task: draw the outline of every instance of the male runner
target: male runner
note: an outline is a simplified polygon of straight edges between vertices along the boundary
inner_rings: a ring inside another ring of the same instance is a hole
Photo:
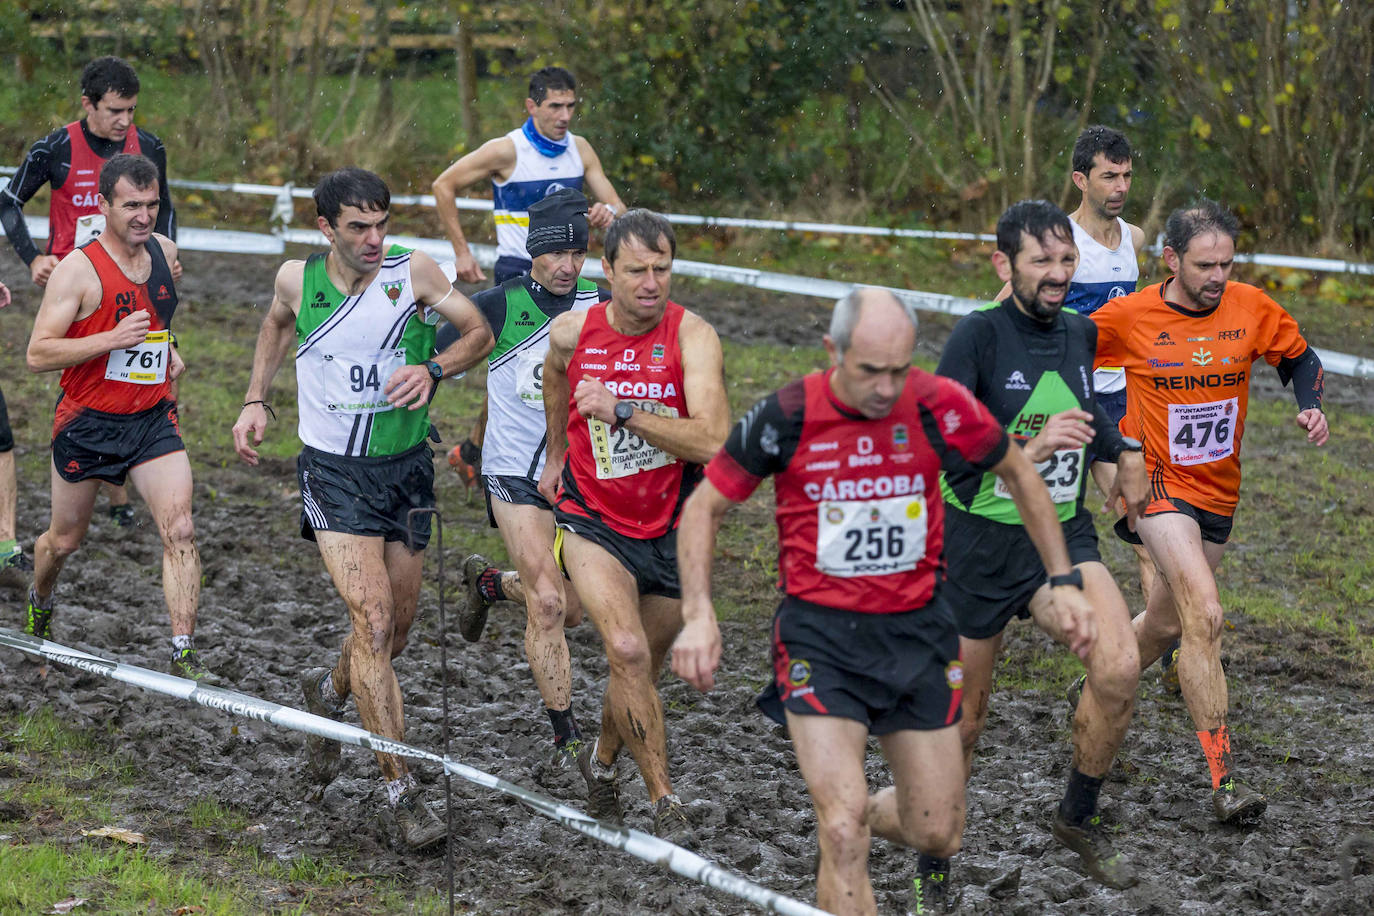
[[[968,387],[1015,440],[1046,481],[1074,567],[1066,579],[1081,589],[1093,616],[1097,637],[1083,657],[1088,677],[1075,711],[1073,763],[1066,792],[1053,818],[1052,833],[1079,856],[1089,875],[1118,890],[1136,883],[1133,867],[1113,847],[1097,816],[1098,794],[1128,725],[1140,670],[1127,606],[1109,571],[1101,562],[1092,515],[1084,506],[1087,456],[1124,465],[1114,483],[1127,491],[1131,519],[1144,506],[1147,487],[1138,441],[1122,439],[1115,422],[1097,404],[1091,379],[1097,331],[1090,320],[1063,308],[1079,257],[1069,216],[1048,201],[1022,201],[999,218],[993,264],[1000,278],[1009,283],[1011,294],[960,319],[949,336],[936,372]],[[1064,631],[1053,606],[1051,586],[1009,490],[987,471],[950,468],[941,483],[948,510],[946,525],[947,598],[954,611],[965,669],[961,735],[968,764],[987,718],[993,671],[1009,621],[1029,617],[1055,640],[1077,650],[1072,634]],[[1108,494],[1109,507],[1121,496],[1120,489]]]
[[[681,843],[692,843],[692,830],[669,778],[663,712],[655,684],[667,652],[682,625],[675,533],[681,508],[703,465],[723,443],[730,424],[719,339],[710,324],[668,299],[676,243],[671,224],[659,214],[636,208],[617,219],[607,231],[602,265],[612,293],[608,303],[561,315],[552,322],[543,378],[548,437],[546,462],[538,490],[553,503],[560,532],[562,564],[605,644],[609,667],[599,739],[577,759],[589,789],[588,812],[595,817],[621,820],[616,759],[623,746],[629,749],[645,781],[657,835]]]
[[[570,133],[569,128],[577,103],[575,78],[566,69],[546,66],[531,75],[525,107],[528,117],[522,126],[488,141],[447,168],[432,183],[436,209],[455,254],[458,280],[474,284],[487,279],[472,255],[462,230],[455,200],[461,190],[488,179],[492,185],[497,244],[496,285],[529,271],[531,262],[524,242],[528,229],[528,210],[531,203],[564,188],[589,190],[600,201],[589,208],[587,219],[591,226],[604,229],[626,207],[607,178],[595,151],[585,138]],[[486,404],[468,439],[454,448],[449,460],[465,481],[474,484],[480,469],[487,410]],[[457,329],[440,328],[438,346],[450,345]]]
[[[33,283],[44,288],[54,268],[68,253],[94,238],[104,225],[96,200],[97,176],[103,164],[117,153],[143,154],[156,164],[158,175],[159,206],[154,231],[176,240],[175,217],[166,176],[166,150],[157,136],[132,124],[140,83],[133,67],[118,57],[101,57],[87,64],[81,75],[81,104],[87,116],[56,130],[34,143],[0,197],[0,223],[19,257],[29,266]],[[46,184],[52,186],[47,251],[40,253],[32,240],[23,217],[23,206]],[[135,517],[125,489],[106,484],[110,517],[120,526],[132,525]],[[13,486],[6,490],[0,470],[0,499],[13,503]],[[178,259],[172,263],[173,280],[180,280],[181,266]]]
[[[198,604],[201,568],[191,516],[192,478],[169,388],[184,368],[169,327],[178,301],[170,267],[176,258],[176,244],[153,231],[159,209],[158,168],[143,155],[117,154],[101,168],[97,201],[104,225],[96,237],[59,263],[49,276],[28,347],[27,363],[34,373],[63,369],[53,434],[52,514],[49,528],[35,543],[35,574],[27,605],[25,632],[48,639],[53,609],[52,592],[65,560],[80,546],[89,524],[99,481],[121,484],[130,478],[146,500],[163,542],[163,589],[172,624],[172,674],[210,682],[192,644]]]
[[[23,574],[33,571],[32,562],[17,542],[16,531],[17,480],[16,479],[13,436],[3,395],[0,392],[0,573]],[[0,308],[7,307],[11,301],[10,290],[0,282]]]
[[[954,623],[940,587],[943,509],[937,481],[941,463],[991,470],[1006,481],[1050,570],[1066,575],[1071,569],[1052,503],[1035,469],[966,389],[911,366],[917,334],[913,315],[886,291],[863,288],[837,302],[825,341],[833,367],[798,380],[758,403],[735,427],[684,510],[681,531],[684,629],[673,646],[673,670],[699,690],[710,690],[721,655],[721,639],[711,602],[710,577],[715,534],[729,507],[748,498],[766,475],[775,475],[781,588],[786,592],[773,623],[774,681],[759,700],[762,710],[787,726],[817,815],[819,841],[818,906],[832,913],[874,913],[875,904],[866,866],[871,832],[920,852],[914,885],[918,913],[945,908],[949,858],[959,848],[964,820],[963,768],[957,727],[963,671]],[[1055,590],[1055,607],[1085,652],[1093,645],[1092,617],[1078,589],[1069,584]],[[868,735],[877,735],[893,772],[894,785],[870,796],[863,768]]]
[[[563,632],[565,617],[580,622],[581,608],[575,594],[566,590],[554,554],[555,527],[552,506],[536,489],[544,464],[547,433],[542,380],[552,320],[565,312],[585,310],[604,298],[595,283],[580,278],[589,236],[586,199],[578,190],[562,189],[530,205],[526,246],[532,260],[530,271],[474,298],[497,341],[488,358],[487,393],[490,411],[483,477],[491,523],[499,528],[518,575],[504,575],[476,554],[464,563],[470,600],[460,616],[460,632],[472,642],[480,637],[491,601],[507,599],[526,603],[525,653],[554,730],[553,770],[574,770],[582,736],[571,708],[572,689],[569,651]]]
[[[1261,290],[1245,283],[1229,283],[1239,225],[1233,215],[1214,201],[1204,199],[1172,213],[1166,224],[1163,257],[1172,275],[1162,283],[1108,303],[1091,316],[1098,327],[1097,365],[1124,365],[1127,377],[1128,427],[1140,431],[1151,486],[1150,501],[1135,529],[1161,574],[1144,611],[1133,622],[1142,666],[1151,664],[1181,634],[1177,668],[1183,695],[1212,774],[1214,814],[1222,823],[1247,823],[1261,816],[1266,798],[1235,778],[1227,722],[1228,690],[1219,652],[1224,618],[1214,575],[1225,549],[1239,497],[1240,453],[1253,362],[1262,359],[1277,367],[1282,383],[1292,382],[1299,410],[1295,420],[1311,444],[1321,447],[1328,438],[1328,422],[1322,410],[1323,370],[1317,354],[1306,344],[1293,317]],[[1130,541],[1131,535],[1118,521],[1117,534]]]
[[[277,273],[273,300],[260,331],[243,410],[233,429],[236,452],[252,466],[267,426],[269,385],[287,351],[295,344],[301,441],[298,475],[302,497],[301,536],[317,542],[325,564],[349,612],[352,628],[334,668],[309,668],[300,679],[310,713],[338,718],[351,692],[365,729],[399,741],[404,737],[403,700],[391,660],[402,651],[415,614],[431,520],[427,513],[410,518],[410,509],[434,507],[432,452],[425,440],[432,432],[426,408],[441,378],[476,364],[492,341],[479,312],[452,287],[436,263],[422,252],[386,247],[390,190],[376,174],[350,167],[323,176],[314,191],[319,227],[331,244],[328,252],[285,262]],[[419,788],[401,757],[377,753],[391,808],[401,839],[414,850],[443,840],[446,828],[421,800]],[[313,737],[307,742],[309,769],[325,783],[338,773],[338,744]],[[462,341],[432,358],[435,324],[441,315],[463,330]]]

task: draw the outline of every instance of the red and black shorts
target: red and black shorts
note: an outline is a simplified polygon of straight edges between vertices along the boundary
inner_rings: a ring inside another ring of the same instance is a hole
[[[1203,540],[1222,545],[1227,544],[1233,525],[1233,517],[1219,514],[1201,509],[1181,499],[1164,497],[1155,499],[1147,505],[1143,517],[1174,513],[1186,515],[1198,524]],[[1127,518],[1122,516],[1114,526],[1115,533],[1122,540],[1135,545],[1140,545],[1144,543],[1136,532],[1130,531]]]
[[[54,467],[63,479],[73,483],[88,479],[97,479],[120,485],[125,483],[129,470],[139,465],[185,449],[179,430],[176,403],[165,399],[154,407],[134,414],[114,414],[82,407],[67,415],[52,441]]]
[[[774,616],[772,656],[775,678],[756,701],[765,714],[785,725],[784,709],[798,715],[830,715],[862,722],[874,736],[905,730],[934,730],[959,722],[963,683],[963,668],[952,614],[938,590],[925,607],[905,612],[884,614],[862,613],[831,608],[786,596]]]
[[[555,520],[557,527],[589,540],[604,549],[622,565],[635,579],[638,595],[657,595],[677,599],[681,597],[681,588],[678,573],[675,528],[656,538],[636,538],[619,533],[600,520],[555,509]]]
[[[431,510],[435,507],[433,452],[424,440],[407,451],[389,456],[367,457],[338,456],[306,446],[298,457],[297,468],[302,501],[301,536],[315,542],[315,531],[328,531],[405,543],[411,550],[424,551],[430,538],[432,512],[411,510]]]

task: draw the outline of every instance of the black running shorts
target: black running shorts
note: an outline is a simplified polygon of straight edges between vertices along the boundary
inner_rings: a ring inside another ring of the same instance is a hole
[[[314,531],[330,531],[405,543],[415,550],[426,549],[431,529],[431,512],[422,512],[409,516],[412,509],[431,509],[435,506],[433,452],[424,441],[398,455],[375,457],[344,457],[305,447],[298,458],[298,478],[302,499],[301,532],[303,538],[315,541]]]
[[[830,715],[862,722],[874,736],[905,730],[934,730],[959,722],[963,683],[958,637],[949,608],[938,589],[926,607],[901,613],[873,614],[835,609],[786,596],[774,616],[772,657],[775,679],[758,698],[758,706],[771,718],[785,725],[784,709],[798,715]]]
[[[1180,513],[1192,518],[1199,526],[1203,540],[1224,545],[1229,539],[1233,524],[1233,517],[1210,512],[1199,508],[1181,499],[1173,498],[1160,498],[1152,501],[1146,508],[1143,516],[1148,517],[1161,514]],[[1123,516],[1114,526],[1115,534],[1122,540],[1138,546],[1143,543],[1138,534],[1129,530],[1127,519]]]
[[[14,447],[14,441],[6,404],[1,390],[0,393],[0,453],[12,451]]]
[[[514,505],[526,505],[552,512],[552,507],[538,490],[536,482],[524,477],[496,475],[483,475],[482,480],[490,528],[499,528],[492,510],[492,498]]]
[[[88,479],[97,479],[123,486],[131,468],[185,448],[179,430],[176,404],[168,399],[153,407],[134,414],[115,414],[84,408],[75,414],[52,439],[54,468],[63,479],[73,483]]]
[[[633,575],[640,595],[659,595],[675,599],[682,597],[678,573],[675,528],[658,538],[644,539],[630,537],[615,531],[600,520],[555,510],[555,520],[558,527],[591,541],[606,550]]]
[[[945,524],[946,598],[952,609],[960,635],[972,639],[986,639],[1000,634],[1013,617],[1028,618],[1030,599],[1047,580],[1047,572],[1024,526],[996,522],[947,506]],[[1098,540],[1090,511],[1082,509],[1062,525],[1071,563],[1100,562]]]

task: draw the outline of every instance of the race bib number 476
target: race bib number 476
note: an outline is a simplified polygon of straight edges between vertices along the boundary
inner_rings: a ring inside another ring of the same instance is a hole
[[[1227,458],[1234,454],[1234,442],[1235,428],[1238,421],[1238,398],[1198,404],[1169,404],[1168,429],[1170,459],[1172,464],[1184,466],[1208,463]]]
[[[925,555],[927,535],[927,507],[923,493],[869,501],[824,501],[818,504],[816,557],[818,569],[824,574],[843,578],[898,573],[912,570]]]

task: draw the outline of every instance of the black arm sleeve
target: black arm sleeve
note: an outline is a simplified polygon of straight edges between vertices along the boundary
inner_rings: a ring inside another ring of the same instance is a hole
[[[744,471],[760,479],[785,469],[790,463],[800,441],[804,415],[805,395],[802,381],[794,381],[782,389],[758,402],[736,423],[728,437],[723,449]]]
[[[167,162],[165,146],[160,139],[140,128],[139,133],[140,148],[144,150],[144,154],[155,164],[158,170],[160,182],[160,193],[158,217],[155,222],[155,231],[175,241],[177,225],[167,175]]]
[[[41,253],[32,239],[23,217],[23,207],[42,187],[53,179],[53,165],[56,144],[67,139],[66,129],[60,129],[34,143],[4,191],[0,193],[0,222],[17,255],[28,265]]]
[[[494,338],[499,340],[503,329],[506,315],[506,300],[504,286],[497,286],[477,293],[472,299],[473,303],[487,320]]]
[[[935,374],[955,380],[976,395],[979,387],[979,370],[983,363],[981,356],[982,340],[989,327],[986,317],[975,312],[960,319],[955,325],[945,343]]]
[[[1315,408],[1322,409],[1324,390],[1324,370],[1321,362],[1314,349],[1309,346],[1300,356],[1292,359],[1282,359],[1276,367],[1282,384],[1286,385],[1292,380],[1295,397],[1300,410]]]

